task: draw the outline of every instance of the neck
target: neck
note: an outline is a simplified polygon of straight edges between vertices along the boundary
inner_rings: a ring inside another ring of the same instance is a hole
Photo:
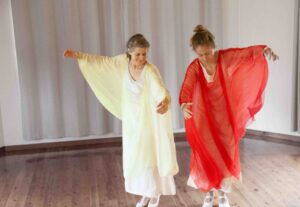
[[[130,63],[130,67],[135,70],[142,70],[144,66],[145,65],[138,65]]]

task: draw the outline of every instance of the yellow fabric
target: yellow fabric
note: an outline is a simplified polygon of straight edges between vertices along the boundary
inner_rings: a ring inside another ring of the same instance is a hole
[[[124,177],[129,179],[141,175],[146,169],[157,167],[161,176],[175,175],[178,171],[175,146],[172,128],[170,109],[167,113],[161,115],[156,112],[157,105],[166,97],[170,100],[170,96],[163,83],[158,70],[153,64],[147,63],[144,68],[144,81],[142,93],[138,100],[138,110],[133,107],[131,98],[125,85],[125,79],[128,74],[128,59],[125,54],[113,57],[108,57],[96,56],[80,53],[78,53],[78,60],[80,68],[86,80],[92,89],[98,99],[104,106],[109,111],[117,117],[122,120],[123,136],[123,163]],[[138,111],[138,115],[132,113]]]
[[[78,62],[82,73],[95,95],[105,108],[118,118],[122,120],[121,102],[122,104],[122,78],[124,75],[124,67],[121,67],[122,65],[127,64],[128,61],[126,55],[121,55],[111,58],[111,57],[91,55],[84,53],[77,53],[78,58]]]

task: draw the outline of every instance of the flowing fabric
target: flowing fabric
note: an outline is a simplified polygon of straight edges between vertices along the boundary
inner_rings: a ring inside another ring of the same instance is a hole
[[[177,174],[178,169],[174,139],[172,128],[170,109],[164,114],[158,114],[156,110],[158,104],[166,97],[170,100],[170,96],[163,83],[158,70],[153,64],[147,63],[143,70],[143,79],[142,92],[139,96],[134,98],[127,88],[125,83],[129,60],[125,54],[113,57],[98,56],[81,53],[77,53],[79,66],[87,82],[98,99],[102,103],[105,108],[118,118],[122,120],[123,142],[123,171],[125,179],[130,179],[138,177],[146,172],[147,170],[157,168],[160,176],[164,177]]]
[[[198,188],[206,192],[213,188],[220,189],[221,185],[223,179],[233,176],[239,179],[240,173],[239,142],[245,133],[247,124],[254,119],[254,115],[263,107],[263,94],[268,78],[268,68],[266,60],[263,54],[264,45],[259,45],[246,48],[234,48],[218,51],[218,57],[215,75],[212,82],[208,83],[205,78],[199,60],[195,59],[189,66],[180,92],[180,96],[179,100],[180,104],[191,102],[192,118],[185,120],[185,125],[187,138],[192,150],[190,166],[190,175]]]

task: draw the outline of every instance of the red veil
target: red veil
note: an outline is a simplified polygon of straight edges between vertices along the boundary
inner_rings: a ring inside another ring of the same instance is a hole
[[[220,189],[222,180],[225,178],[233,176],[239,179],[240,173],[239,146],[239,142],[245,133],[246,124],[250,121],[254,119],[254,115],[262,108],[263,102],[263,94],[268,78],[268,68],[266,60],[263,54],[264,45],[245,48],[233,48],[219,51],[216,71],[212,82],[208,83],[205,78],[199,60],[195,59],[189,66],[180,92],[180,104],[191,102],[192,118],[185,121],[185,125],[187,138],[192,150],[190,165],[190,174],[197,187],[203,191],[208,191],[212,188]]]

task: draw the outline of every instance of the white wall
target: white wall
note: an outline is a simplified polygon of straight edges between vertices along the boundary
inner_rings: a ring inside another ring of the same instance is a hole
[[[239,46],[239,31],[238,33],[239,25],[239,0],[224,0],[222,1],[223,13],[223,17],[222,15],[223,23],[223,32],[222,30],[223,42],[222,47],[225,48],[231,47],[235,47]]]
[[[13,26],[12,12],[11,7],[11,0],[0,0],[0,23],[1,27],[0,34],[0,41],[1,45],[0,50],[0,109],[0,146],[7,146],[40,143],[52,142],[67,141],[75,140],[74,138],[54,139],[35,141],[25,141],[22,136],[21,102],[20,87],[19,82],[17,61],[16,54],[15,38]],[[87,137],[76,138],[76,140],[91,139],[96,138],[91,136]]]
[[[242,46],[265,43],[272,47],[280,56],[280,60],[276,63],[270,63],[270,77],[266,92],[265,101],[265,105],[262,111],[258,114],[256,122],[248,128],[266,131],[285,133],[290,133],[293,125],[292,120],[293,96],[292,92],[293,74],[293,36],[294,8],[295,0],[286,1],[278,0],[247,0],[243,1],[233,0],[224,0],[224,12],[223,45],[227,47]],[[0,100],[3,140],[0,132],[0,147],[5,144],[5,146],[46,142],[73,140],[72,138],[53,140],[32,141],[30,142],[23,140],[22,135],[21,113],[20,106],[20,94],[18,78],[18,70],[16,58],[15,46],[11,8],[11,2],[8,0],[0,0],[0,41],[1,45],[0,50]]]
[[[2,128],[4,140],[3,141],[4,145],[16,144],[21,142],[21,121],[20,98],[20,94],[18,78],[18,72],[16,58],[14,37],[12,20],[11,5],[11,1],[7,0],[0,0],[0,23],[1,27],[0,34],[0,41],[1,45],[0,50],[0,92],[0,101],[2,125]]]
[[[237,0],[223,0],[223,11],[223,47],[241,47],[258,44],[265,44],[269,46],[280,56],[280,60],[276,62],[269,62],[270,71],[268,84],[265,93],[265,103],[263,109],[257,114],[256,119],[248,128],[257,130],[281,133],[289,134],[293,134],[294,105],[294,76],[295,72],[294,65],[295,59],[294,50],[295,52],[294,44],[295,34],[294,30],[295,18],[295,8],[297,0],[284,1],[280,0],[245,0],[241,1]]]
[[[285,1],[279,0],[248,0],[244,1],[239,1],[238,9],[238,14],[239,18],[238,27],[239,46],[244,46],[256,44],[265,44],[271,47],[280,56],[280,60],[277,62],[269,62],[269,79],[265,94],[265,104],[261,112],[257,115],[257,119],[249,128],[263,131],[282,132],[291,132],[293,127],[293,115],[294,91],[293,87],[294,81],[294,39],[295,5],[296,1],[294,0]]]
[[[3,130],[2,121],[1,110],[1,106],[0,108],[0,148],[4,146],[4,141]]]

